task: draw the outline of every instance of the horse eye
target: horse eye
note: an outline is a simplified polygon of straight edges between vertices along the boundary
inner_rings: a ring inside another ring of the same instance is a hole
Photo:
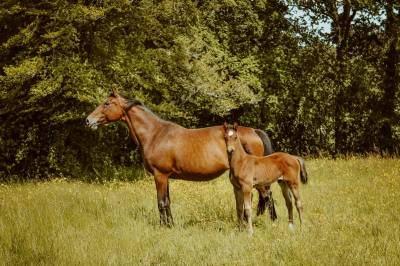
[[[105,106],[109,106],[111,104],[109,102],[105,102],[104,105]]]

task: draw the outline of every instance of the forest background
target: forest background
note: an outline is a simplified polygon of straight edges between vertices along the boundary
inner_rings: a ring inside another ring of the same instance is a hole
[[[193,128],[220,124],[225,120],[265,130],[269,134],[276,149],[301,155],[337,157],[348,154],[379,153],[383,155],[398,155],[400,151],[399,52],[400,4],[393,0],[382,1],[352,0],[333,1],[225,0],[217,1],[83,0],[1,0],[0,5],[0,180],[35,178],[58,176],[101,178],[113,178],[127,168],[140,169],[140,157],[123,123],[118,123],[93,131],[85,126],[85,118],[107,95],[109,90],[114,86],[131,98],[139,99],[162,118]]]

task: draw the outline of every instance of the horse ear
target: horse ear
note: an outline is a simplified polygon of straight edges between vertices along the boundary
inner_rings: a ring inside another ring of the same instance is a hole
[[[233,128],[236,132],[237,131],[238,125],[238,123],[236,122],[234,122]]]
[[[110,92],[109,96],[112,97],[117,97],[118,93],[116,89],[113,87],[110,91]]]

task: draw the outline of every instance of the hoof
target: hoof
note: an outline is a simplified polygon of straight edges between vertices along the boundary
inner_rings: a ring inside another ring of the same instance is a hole
[[[295,229],[295,227],[293,223],[289,223],[289,225],[288,226],[291,231],[294,231]]]

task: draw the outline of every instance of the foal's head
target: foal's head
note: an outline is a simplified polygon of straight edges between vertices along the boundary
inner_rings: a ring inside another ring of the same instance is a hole
[[[224,126],[224,136],[227,148],[227,150],[228,154],[232,154],[235,150],[236,146],[236,142],[238,141],[238,137],[237,130],[238,124],[235,122],[233,126],[228,124],[225,121]]]
[[[88,116],[86,120],[86,124],[92,128],[96,129],[98,125],[106,124],[112,122],[120,120],[124,120],[124,116],[125,112],[124,111],[127,106],[127,100],[121,96],[114,90],[112,90],[107,98],[105,102],[100,105]]]

